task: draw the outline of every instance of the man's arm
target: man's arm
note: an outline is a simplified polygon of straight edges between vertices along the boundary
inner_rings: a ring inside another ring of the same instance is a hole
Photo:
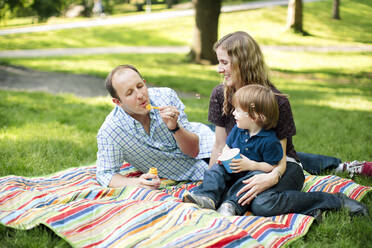
[[[199,153],[199,137],[194,133],[187,130],[178,124],[178,120],[181,113],[175,106],[164,106],[159,108],[159,112],[161,117],[169,130],[176,130],[172,132],[172,133],[180,149],[183,153],[192,157],[196,157]],[[176,131],[178,125],[179,129]]]
[[[174,137],[181,151],[185,154],[195,158],[199,153],[199,137],[194,133],[188,131],[184,128],[180,126],[180,129],[173,134]]]
[[[133,186],[152,189],[158,189],[160,185],[160,180],[157,176],[152,174],[146,173],[137,178],[132,178],[124,177],[123,175],[119,174],[114,174],[108,186],[114,188],[118,188],[126,186]],[[152,179],[153,180],[148,180],[148,179]]]

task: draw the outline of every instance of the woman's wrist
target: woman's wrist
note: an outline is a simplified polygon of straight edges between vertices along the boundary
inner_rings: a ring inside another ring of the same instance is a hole
[[[273,170],[273,171],[276,178],[276,184],[279,183],[280,180],[282,175],[279,169],[277,169]]]
[[[281,178],[281,174],[280,170],[276,169],[272,170],[270,173],[272,176],[273,185],[275,185],[279,182]]]

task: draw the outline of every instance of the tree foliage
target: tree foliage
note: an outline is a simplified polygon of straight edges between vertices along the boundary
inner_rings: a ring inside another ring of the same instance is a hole
[[[50,17],[56,15],[56,16],[60,14],[63,3],[63,0],[52,0],[54,1],[46,0],[34,0],[31,6],[31,7],[36,13],[39,21],[44,21],[48,19]]]

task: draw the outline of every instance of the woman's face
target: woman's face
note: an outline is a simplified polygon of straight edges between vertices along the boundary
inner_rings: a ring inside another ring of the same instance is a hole
[[[218,72],[219,73],[224,75],[224,83],[228,86],[233,87],[234,85],[233,79],[232,79],[231,60],[226,50],[220,47],[216,49],[216,53],[218,61],[219,62],[217,70]]]

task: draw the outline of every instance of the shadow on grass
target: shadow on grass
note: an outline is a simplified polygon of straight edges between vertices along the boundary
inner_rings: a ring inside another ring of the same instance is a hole
[[[69,244],[57,235],[46,226],[44,225],[40,225],[29,230],[20,230],[4,226],[4,225],[0,224],[0,232],[1,248],[13,248],[36,247],[59,247],[61,248],[66,247],[71,247]]]

